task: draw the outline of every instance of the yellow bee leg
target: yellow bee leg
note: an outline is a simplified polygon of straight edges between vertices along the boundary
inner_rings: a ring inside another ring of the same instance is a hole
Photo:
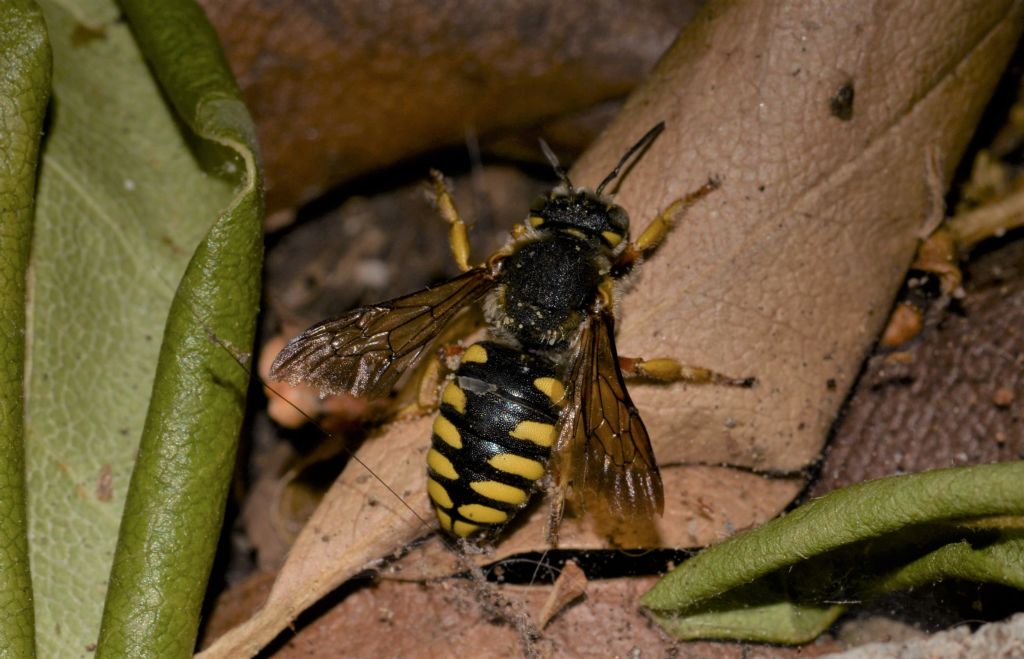
[[[432,179],[437,208],[441,216],[449,225],[448,241],[455,261],[462,272],[470,270],[469,260],[470,249],[467,226],[457,211],[453,199],[442,175],[439,171],[431,169],[430,174]]]
[[[624,376],[640,377],[668,383],[673,382],[684,382],[690,384],[709,384],[749,388],[755,384],[756,379],[752,377],[736,378],[719,373],[706,368],[684,365],[676,360],[668,358],[644,359],[619,357],[620,367]]]
[[[439,392],[447,371],[443,356],[439,354],[425,359],[423,364],[418,368],[416,385],[415,398],[410,393],[401,397],[408,402],[397,409],[388,421],[396,421],[416,418],[432,414],[437,411],[440,405]]]
[[[626,251],[634,252],[634,258],[645,256],[659,245],[689,208],[709,194],[720,187],[720,183],[717,179],[712,178],[698,189],[671,203],[654,218],[636,241],[632,243]]]

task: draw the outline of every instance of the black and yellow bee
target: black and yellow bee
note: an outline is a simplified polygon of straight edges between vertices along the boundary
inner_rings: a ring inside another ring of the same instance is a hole
[[[272,366],[271,377],[294,384],[305,382],[328,394],[346,393],[368,397],[388,396],[400,377],[423,358],[447,324],[469,305],[482,304],[489,337],[464,349],[457,368],[443,388],[428,457],[428,492],[443,530],[460,538],[495,531],[523,508],[554,457],[551,473],[560,495],[556,511],[567,496],[620,520],[648,519],[663,509],[662,484],[647,432],[625,388],[622,365],[631,374],[659,379],[749,385],[750,380],[735,380],[704,369],[683,366],[672,360],[619,360],[614,343],[615,282],[629,273],[666,235],[676,218],[689,206],[718,186],[714,180],[660,212],[635,243],[629,241],[629,217],[603,193],[633,155],[646,148],[664,127],[660,123],[642,137],[593,191],[575,188],[546,145],[542,145],[562,183],[533,206],[526,222],[513,228],[511,241],[480,266],[470,267],[467,233],[440,174],[433,172],[439,210],[450,226],[449,243],[463,274],[440,285],[372,306],[358,308],[309,328],[283,348]]]

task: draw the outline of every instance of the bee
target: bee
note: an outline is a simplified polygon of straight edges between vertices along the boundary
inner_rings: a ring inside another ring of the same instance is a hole
[[[523,508],[549,469],[558,494],[551,522],[555,529],[566,498],[614,519],[642,523],[663,512],[664,499],[662,483],[647,431],[625,385],[623,373],[667,381],[679,380],[749,386],[753,380],[730,378],[702,368],[686,367],[671,359],[619,359],[615,344],[616,283],[631,272],[658,245],[687,208],[719,186],[714,179],[664,209],[634,243],[630,241],[628,213],[604,193],[634,155],[645,150],[665,127],[659,122],[630,148],[594,190],[574,186],[547,144],[540,144],[561,182],[533,205],[525,222],[513,228],[510,241],[480,266],[470,267],[467,230],[439,173],[431,172],[439,211],[449,225],[449,244],[462,274],[445,283],[371,306],[358,308],[313,326],[289,342],[272,363],[271,378],[293,384],[308,383],[325,395],[344,393],[365,397],[387,397],[402,375],[423,360],[444,328],[467,306],[482,305],[488,337],[463,350],[457,366],[443,387],[427,459],[427,491],[442,529],[454,537],[491,536]]]

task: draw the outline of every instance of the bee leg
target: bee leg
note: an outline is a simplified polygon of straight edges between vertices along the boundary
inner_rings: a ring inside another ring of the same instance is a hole
[[[430,175],[432,179],[437,209],[442,217],[449,225],[448,241],[455,261],[461,271],[466,272],[471,268],[469,261],[470,249],[467,226],[459,214],[443,176],[438,170],[430,169]]]
[[[689,208],[720,187],[720,181],[716,178],[711,178],[699,188],[674,201],[661,211],[649,224],[636,240],[629,244],[619,257],[613,269],[620,272],[626,272],[646,257],[657,248]]]
[[[688,209],[706,196],[720,187],[720,180],[711,177],[704,185],[671,203],[657,215],[631,246],[643,256],[644,256],[657,247],[664,239],[675,225],[678,220]]]
[[[560,491],[556,491],[552,497],[549,512],[545,533],[545,537],[549,546],[556,549],[558,545],[560,525],[564,514],[565,503],[564,492]]]
[[[446,378],[446,366],[442,356],[438,354],[431,358],[427,358],[419,370],[415,399],[398,409],[394,414],[392,421],[416,418],[432,414],[439,408],[439,392],[442,384]]]
[[[750,388],[757,382],[755,377],[736,378],[719,373],[703,367],[688,366],[670,358],[659,358],[647,360],[639,358],[627,358],[619,357],[620,368],[624,376],[630,377],[640,377],[667,383],[674,382],[684,382],[690,384],[709,384]]]

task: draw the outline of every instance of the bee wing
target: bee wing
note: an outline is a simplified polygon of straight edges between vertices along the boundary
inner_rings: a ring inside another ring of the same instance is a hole
[[[648,519],[663,512],[664,501],[662,483],[647,431],[634,404],[629,397],[620,369],[614,342],[614,318],[609,311],[591,313],[577,340],[566,378],[571,393],[563,413],[557,447],[556,479],[562,491],[571,488],[571,496],[587,508],[619,520],[642,518]]]
[[[440,285],[374,305],[354,309],[337,318],[318,323],[290,341],[275,359],[270,372],[270,378],[295,385],[304,382],[318,388],[324,395],[344,393],[371,398],[387,397],[403,372],[415,365],[431,342],[461,309],[483,298],[496,281],[490,268],[481,267],[469,271]]]

